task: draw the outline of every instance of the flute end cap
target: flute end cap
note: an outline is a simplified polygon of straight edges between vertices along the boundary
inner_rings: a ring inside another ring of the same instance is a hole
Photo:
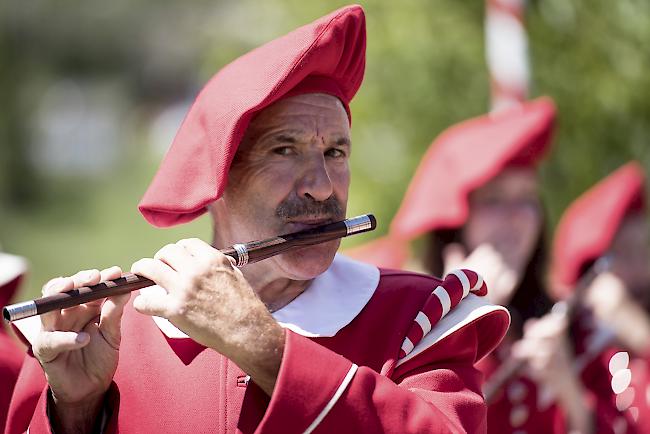
[[[32,301],[23,302],[14,304],[3,307],[3,317],[5,321],[10,322],[37,315],[37,309],[36,304]]]
[[[376,220],[373,214],[365,214],[359,216],[347,219],[344,222],[347,229],[347,233],[345,236],[371,231],[375,229],[376,225]]]
[[[372,230],[376,229],[377,225],[377,222],[375,216],[372,214],[367,214],[368,217],[370,221],[370,230]]]

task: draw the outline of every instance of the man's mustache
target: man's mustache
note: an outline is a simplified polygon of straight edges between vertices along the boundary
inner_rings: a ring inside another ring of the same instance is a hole
[[[304,218],[330,218],[334,220],[341,220],[345,217],[345,213],[341,204],[335,196],[331,196],[324,201],[317,201],[312,198],[300,198],[294,196],[283,201],[276,209],[276,215],[284,220],[288,220]]]

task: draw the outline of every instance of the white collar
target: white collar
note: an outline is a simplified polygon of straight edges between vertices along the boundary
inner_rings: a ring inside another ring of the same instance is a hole
[[[337,253],[330,267],[323,273],[314,279],[306,290],[284,307],[273,313],[274,317],[280,325],[294,332],[307,337],[331,337],[354,320],[372,297],[379,283],[380,275],[377,267],[356,261]]]
[[[363,309],[374,293],[379,283],[380,273],[377,267],[356,261],[342,255],[337,254],[329,268],[313,280],[306,290],[288,304],[272,314],[281,326],[306,337],[332,337],[340,330],[349,324]],[[154,316],[153,318],[160,330],[169,338],[187,338],[188,336],[177,328],[166,319]],[[149,293],[165,291],[157,285],[139,290],[144,293]]]

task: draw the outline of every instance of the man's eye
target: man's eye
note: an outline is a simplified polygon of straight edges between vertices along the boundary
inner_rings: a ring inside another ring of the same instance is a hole
[[[326,151],[325,155],[329,157],[338,158],[342,158],[346,156],[346,154],[343,150],[336,148],[331,148]]]
[[[293,148],[288,146],[283,146],[281,147],[277,147],[272,150],[273,153],[279,155],[285,156],[294,154],[295,152]]]

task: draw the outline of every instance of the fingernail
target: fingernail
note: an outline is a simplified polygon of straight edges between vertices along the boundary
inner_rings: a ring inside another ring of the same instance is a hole
[[[88,333],[84,332],[81,332],[77,334],[76,341],[78,343],[84,343],[88,341],[89,337]]]
[[[50,290],[54,290],[58,291],[58,290],[62,289],[65,284],[63,277],[60,277],[55,279],[48,283],[45,289],[48,291]]]

